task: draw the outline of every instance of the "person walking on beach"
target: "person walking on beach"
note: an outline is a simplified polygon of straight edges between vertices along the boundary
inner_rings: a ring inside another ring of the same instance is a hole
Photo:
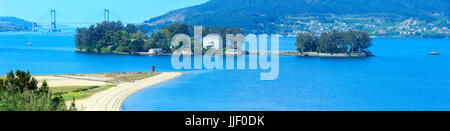
[[[152,65],[152,72],[155,72],[155,66]]]

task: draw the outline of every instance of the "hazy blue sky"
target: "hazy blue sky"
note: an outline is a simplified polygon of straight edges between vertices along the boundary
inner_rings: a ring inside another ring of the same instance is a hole
[[[0,16],[13,16],[28,20],[30,21],[45,22],[49,21],[50,15],[50,9],[56,9],[57,13],[57,20],[64,23],[68,22],[81,23],[91,23],[103,20],[103,10],[107,8],[111,9],[111,20],[120,20],[129,23],[139,23],[152,17],[158,16],[168,12],[168,11],[181,8],[199,4],[206,2],[207,0],[0,0]]]

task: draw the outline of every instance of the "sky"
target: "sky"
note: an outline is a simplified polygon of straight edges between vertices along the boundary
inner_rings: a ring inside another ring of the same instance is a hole
[[[50,10],[55,8],[57,16],[57,21],[65,24],[78,23],[82,24],[89,23],[95,23],[104,20],[104,9],[111,9],[111,14],[110,19],[123,21],[125,23],[140,23],[151,18],[164,14],[172,10],[178,9],[203,3],[209,0],[0,0],[0,16],[12,16],[38,23],[50,22]]]

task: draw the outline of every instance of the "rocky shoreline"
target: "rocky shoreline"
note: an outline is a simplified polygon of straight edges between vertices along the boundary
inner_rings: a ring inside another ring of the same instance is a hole
[[[371,52],[365,52],[357,53],[359,52],[353,53],[330,53],[310,52],[305,52],[301,53],[296,51],[243,51],[239,53],[225,54],[226,55],[272,55],[287,56],[291,56],[312,57],[334,57],[338,58],[355,57],[367,57],[376,56]],[[157,53],[157,54],[146,52],[121,52],[107,53],[93,52],[89,52],[86,50],[80,49],[76,49],[77,52],[88,53],[108,54],[127,55],[137,55],[158,56],[170,56],[173,54],[171,53]]]

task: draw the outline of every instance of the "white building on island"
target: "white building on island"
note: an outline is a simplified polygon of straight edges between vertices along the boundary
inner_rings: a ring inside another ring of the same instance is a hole
[[[210,34],[203,38],[203,48],[206,49],[212,49],[219,50],[220,48],[220,47],[222,40],[220,35],[216,34]]]
[[[157,54],[162,53],[162,48],[151,48],[153,49],[149,49],[148,53],[153,54]]]

